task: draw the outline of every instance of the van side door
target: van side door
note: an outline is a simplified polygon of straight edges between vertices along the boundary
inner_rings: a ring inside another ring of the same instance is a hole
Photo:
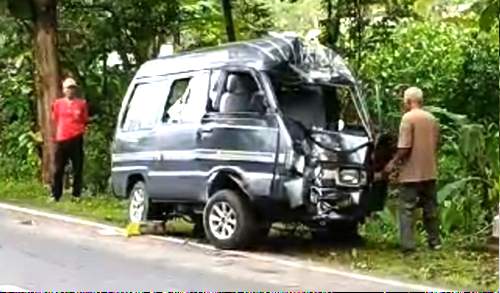
[[[279,142],[279,128],[276,114],[269,111],[267,97],[263,88],[259,73],[250,69],[228,69],[223,69],[218,80],[219,90],[212,106],[202,118],[200,127],[197,131],[197,156],[201,170],[209,176],[218,170],[232,170],[242,176],[248,188],[247,192],[252,196],[267,196],[272,194],[275,170],[279,157],[277,153]]]
[[[197,201],[199,192],[202,188],[200,181],[201,174],[195,158],[195,153],[197,146],[196,137],[203,114],[204,115],[208,93],[209,71],[197,71],[168,76],[169,81],[168,98],[162,107],[163,111],[160,122],[149,142],[155,146],[158,155],[157,160],[148,171],[149,191],[154,199],[162,201],[192,202]]]

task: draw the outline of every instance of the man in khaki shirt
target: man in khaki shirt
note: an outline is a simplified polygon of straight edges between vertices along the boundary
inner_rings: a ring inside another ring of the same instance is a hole
[[[400,202],[400,236],[401,246],[404,251],[411,251],[415,250],[414,229],[414,210],[419,206],[423,208],[424,224],[427,234],[429,247],[433,249],[439,249],[440,245],[436,192],[437,166],[437,152],[439,136],[439,125],[434,116],[422,109],[423,101],[423,93],[419,88],[411,87],[404,92],[404,103],[405,113],[401,120],[398,144],[398,150],[394,158],[389,162],[384,171],[389,175],[397,166],[399,170],[399,176],[398,180],[401,185]]]

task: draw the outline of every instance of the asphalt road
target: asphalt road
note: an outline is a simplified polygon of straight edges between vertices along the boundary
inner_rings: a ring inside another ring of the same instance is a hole
[[[32,291],[68,290],[73,291],[89,290],[93,291],[124,290],[130,291],[177,290],[229,291],[242,290],[262,291],[279,290],[375,291],[413,291],[414,289],[401,286],[396,286],[315,271],[300,267],[293,267],[268,261],[257,260],[233,253],[206,249],[144,237],[126,238],[120,235],[109,235],[96,228],[58,222],[53,220],[0,210],[0,291],[10,288],[22,288]]]

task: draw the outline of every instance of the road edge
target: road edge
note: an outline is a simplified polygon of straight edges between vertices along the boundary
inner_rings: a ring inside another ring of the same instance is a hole
[[[257,252],[235,251],[225,251],[219,250],[210,245],[196,242],[171,236],[166,236],[144,235],[146,237],[157,240],[178,244],[187,245],[210,251],[220,251],[231,255],[244,257],[250,259],[274,263],[294,268],[305,269],[310,271],[323,273],[346,277],[362,281],[367,281],[397,287],[405,287],[414,291],[429,292],[427,291],[438,292],[451,292],[455,290],[429,287],[422,285],[395,280],[382,278],[353,272],[349,272],[335,269],[317,263],[312,261],[307,262],[301,259],[293,257],[287,257],[287,260],[282,257],[265,255]],[[113,230],[125,236],[125,229],[110,225],[95,222],[83,219],[77,217],[42,211],[38,210],[0,202],[0,209],[37,216],[72,224],[96,228],[104,230]]]

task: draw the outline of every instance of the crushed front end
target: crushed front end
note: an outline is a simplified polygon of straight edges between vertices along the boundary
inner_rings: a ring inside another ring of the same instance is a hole
[[[305,221],[316,221],[343,220],[360,221],[372,211],[382,209],[385,196],[386,186],[374,181],[376,139],[366,102],[360,91],[360,86],[341,57],[330,49],[318,44],[310,44],[306,42],[298,42],[294,56],[301,56],[290,61],[288,66],[274,70],[268,73],[273,86],[286,130],[290,138],[291,149],[287,166],[288,173],[283,183],[284,189],[290,207],[297,211],[305,211]]]
[[[368,161],[371,143],[366,136],[348,134],[314,129],[307,143],[309,151],[304,171],[304,185],[305,203],[307,207],[307,213],[312,216],[312,220],[347,220],[358,221],[366,215],[365,199],[369,196],[371,177]]]

